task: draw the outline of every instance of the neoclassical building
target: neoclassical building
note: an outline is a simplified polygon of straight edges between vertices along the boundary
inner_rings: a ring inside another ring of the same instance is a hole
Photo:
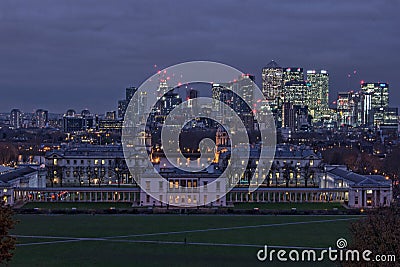
[[[349,207],[360,208],[371,208],[385,206],[389,206],[393,198],[392,185],[392,181],[380,175],[361,175],[348,170],[347,170],[346,166],[325,166],[325,174],[322,179],[320,187],[322,188],[347,189],[347,204]]]
[[[226,194],[226,183],[217,180],[227,163],[228,149],[220,149],[211,165],[202,171],[191,173],[184,172],[173,166],[163,156],[153,160],[154,169],[161,175],[163,180],[152,179],[149,169],[143,168],[145,159],[136,155],[129,157],[127,165],[121,146],[112,145],[104,146],[81,145],[67,147],[46,154],[46,183],[38,184],[31,182],[10,187],[9,181],[27,181],[17,173],[4,177],[3,194],[13,201],[57,201],[80,202],[128,202],[135,206],[183,206],[225,206],[243,202],[292,202],[341,202],[352,208],[371,208],[390,205],[392,201],[392,183],[383,176],[375,175],[360,175],[347,170],[345,166],[322,166],[322,157],[306,147],[282,145],[277,146],[271,169],[267,172],[252,173],[246,171],[242,177],[230,176],[235,184],[234,188]],[[251,170],[257,163],[257,148],[253,146],[248,166]],[[187,161],[191,164],[197,164],[197,160]],[[137,186],[139,180],[142,187]],[[220,145],[226,144],[220,141]]]

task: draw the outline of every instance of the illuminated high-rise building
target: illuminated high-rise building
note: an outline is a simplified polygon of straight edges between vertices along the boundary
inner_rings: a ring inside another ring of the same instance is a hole
[[[127,87],[126,90],[126,97],[125,99],[129,101],[131,100],[133,96],[136,92],[138,88],[133,86],[129,87]]]
[[[283,68],[279,66],[276,62],[272,60],[272,61],[265,66],[262,70],[262,91],[264,96],[266,100],[266,104],[269,105],[271,111],[275,119],[275,123],[277,127],[281,127],[282,116],[281,115],[281,109],[283,101],[283,91],[284,87],[283,72]]]
[[[213,108],[218,112],[218,116],[224,117],[225,114],[223,114],[224,109],[222,107],[224,103],[234,110],[239,116],[243,122],[247,129],[254,129],[254,118],[252,112],[252,106],[254,102],[254,82],[255,78],[253,75],[245,74],[242,75],[232,82],[220,84],[213,84],[212,89],[212,97],[220,102]]]
[[[118,108],[117,106],[118,112],[118,118],[122,118],[123,119],[125,115],[127,107],[128,107],[130,101],[136,92],[138,88],[133,86],[125,89],[125,99],[121,100],[118,101]]]
[[[108,120],[116,120],[116,112],[114,111],[108,111],[107,113],[106,111],[105,119]]]
[[[217,84],[213,84],[212,91],[212,97],[217,100],[229,106],[233,109],[239,114],[250,113],[253,102],[254,92],[254,84],[255,76],[248,74],[242,75],[232,82],[226,83]],[[218,107],[214,107],[218,110],[221,109]]]
[[[347,126],[356,127],[360,126],[362,123],[362,109],[361,96],[359,92],[349,91],[351,92],[339,92],[338,97],[336,101],[336,110],[337,120],[339,127]]]
[[[319,121],[329,110],[329,73],[325,70],[315,71],[317,70],[307,70],[307,84],[310,90],[313,95],[309,106],[310,112],[313,117],[313,121]]]
[[[96,116],[86,109],[82,110],[80,114],[75,112],[75,110],[69,109],[63,116],[63,131],[67,133],[77,132],[84,131],[91,129],[94,129],[96,126]]]
[[[303,81],[304,79],[304,77],[303,68],[295,67],[287,67],[283,69],[283,84],[286,84],[287,82],[294,81]]]
[[[37,110],[36,111],[33,120],[35,127],[42,128],[46,127],[48,122],[48,112],[47,110],[39,109]]]
[[[172,89],[172,88],[168,86],[167,81],[166,79],[160,79],[159,87],[157,89],[158,94],[160,97],[165,94],[170,90]]]
[[[10,115],[10,125],[13,129],[17,129],[22,127],[22,112],[18,109],[12,109]]]
[[[283,127],[288,128],[293,132],[301,130],[308,130],[310,124],[308,110],[307,106],[295,105],[289,102],[285,102],[282,107],[282,125]]]
[[[389,84],[387,83],[367,83],[363,82],[361,85],[361,92],[366,95],[370,95],[371,97],[371,108],[375,108],[388,107],[389,105]]]
[[[292,80],[285,83],[283,94],[283,101],[284,103],[289,102],[295,105],[309,105],[311,100],[310,99],[312,95],[310,92],[308,87],[305,81]]]
[[[275,61],[272,61],[266,65],[262,70],[262,91],[264,95],[268,102],[273,103],[275,103],[278,97],[282,96],[283,84],[283,68],[278,65]]]
[[[371,83],[361,82],[361,91],[362,113],[362,124],[366,126],[379,126],[381,120],[376,118],[381,118],[385,117],[385,111],[389,106],[389,83]]]
[[[237,95],[241,95],[244,101],[239,97],[235,97],[234,101],[235,103],[234,104],[236,108],[240,114],[250,114],[251,109],[253,105],[254,90],[254,86],[255,76],[253,75],[247,74],[243,74],[235,81],[231,85],[233,90]]]

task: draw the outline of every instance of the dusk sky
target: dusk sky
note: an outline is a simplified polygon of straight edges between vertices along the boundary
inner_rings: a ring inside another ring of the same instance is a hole
[[[273,59],[283,66],[298,66],[307,69],[326,69],[330,72],[331,103],[339,91],[358,89],[360,80],[390,82],[390,103],[394,106],[400,106],[400,15],[400,5],[398,1],[381,0],[371,1],[320,1],[207,1],[28,1],[2,0],[0,4],[0,112],[8,112],[13,108],[18,108],[28,113],[40,107],[60,114],[71,108],[79,111],[87,107],[91,112],[101,113],[116,109],[118,99],[124,98],[124,88],[131,85],[138,86],[159,69],[182,62],[194,60],[209,60],[228,64],[244,72],[255,74],[259,85],[262,67]],[[348,73],[353,74],[349,81]]]

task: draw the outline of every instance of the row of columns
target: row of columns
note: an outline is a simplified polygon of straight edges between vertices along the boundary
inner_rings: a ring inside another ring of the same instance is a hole
[[[40,202],[60,201],[71,202],[113,202],[117,201],[124,202],[135,202],[140,201],[139,192],[127,192],[109,191],[93,192],[89,191],[75,192],[51,192],[29,191],[23,191],[15,190],[14,193],[15,200],[22,200]]]
[[[251,193],[243,192],[230,192],[227,196],[227,201],[234,202],[320,202],[339,201],[343,201],[348,200],[348,196],[347,192],[255,192]]]

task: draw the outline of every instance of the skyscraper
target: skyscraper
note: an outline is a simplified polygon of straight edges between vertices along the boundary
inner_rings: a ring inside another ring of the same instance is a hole
[[[295,105],[289,102],[287,102],[283,104],[282,109],[282,126],[289,129],[294,132],[296,131],[303,130],[308,130],[309,126],[309,117],[308,110],[307,106]]]
[[[137,90],[139,88],[132,86],[127,88],[126,89],[126,98],[125,98],[126,100],[130,101]]]
[[[118,101],[118,118],[119,118],[123,119],[125,115],[127,107],[128,107],[130,101],[136,92],[138,88],[133,86],[131,87],[126,88],[125,97],[125,99],[121,100]]]
[[[385,83],[367,83],[363,82],[361,85],[361,90],[364,95],[370,95],[371,97],[371,108],[375,108],[388,107],[389,105],[389,84]]]
[[[307,70],[307,84],[312,94],[312,100],[310,103],[309,108],[314,121],[319,121],[323,115],[327,113],[329,109],[329,73],[325,70],[315,71],[317,70]]]
[[[39,128],[43,128],[47,126],[48,120],[48,112],[47,110],[39,109],[37,110],[36,111],[34,117],[35,126]]]
[[[288,67],[283,70],[283,82],[284,84],[291,81],[303,81],[304,79],[304,77],[303,68],[295,67]]]
[[[285,103],[289,102],[294,104],[295,105],[307,105],[307,107],[310,103],[311,98],[312,94],[311,95],[307,85],[306,82],[297,80],[293,80],[285,83],[284,90],[283,102]]]
[[[64,114],[63,119],[63,131],[67,133],[75,132],[84,131],[91,129],[94,129],[96,126],[96,119],[95,115],[91,114],[89,110],[85,109],[79,114],[77,114],[74,110],[70,109]]]
[[[272,103],[277,104],[276,102],[277,98],[281,96],[283,88],[283,68],[279,66],[276,62],[272,60],[272,61],[265,66],[262,70],[262,91],[264,95],[264,96],[268,101]]]
[[[362,123],[362,109],[361,96],[360,92],[348,91],[350,92],[339,92],[337,100],[335,101],[336,105],[336,117],[339,127],[347,126],[356,127],[360,126]]]
[[[164,121],[166,116],[180,104],[182,103],[182,98],[180,98],[179,94],[174,92],[175,91],[171,90],[164,94],[156,104],[156,114],[162,117]]]
[[[17,129],[22,127],[22,112],[18,109],[12,109],[10,115],[10,124],[13,129]]]
[[[114,111],[108,111],[107,113],[106,111],[105,119],[108,120],[116,120],[116,112]]]
[[[282,110],[284,102],[290,102],[296,105],[307,105],[309,96],[304,81],[304,77],[303,68],[297,67],[289,67],[283,68],[278,65],[275,61],[271,61],[262,69],[263,93],[270,107],[275,119],[275,123],[278,128],[282,126]]]
[[[187,97],[189,99],[194,99],[198,97],[198,91],[194,89],[191,89],[188,94]]]
[[[225,119],[225,114],[223,114],[224,109],[222,108],[223,104],[227,105],[235,111],[239,116],[243,122],[246,128],[250,129],[254,129],[254,118],[252,112],[252,107],[254,99],[254,82],[255,78],[254,75],[245,74],[242,75],[232,82],[220,84],[213,84],[212,91],[212,95],[214,99],[215,99],[221,102],[215,106],[215,111],[221,112],[218,115]]]
[[[371,83],[361,82],[361,91],[362,113],[362,123],[366,126],[379,126],[381,120],[377,118],[385,118],[385,111],[389,106],[389,84],[385,83]]]
[[[128,101],[124,99],[125,100],[119,100],[118,103],[118,108],[117,106],[118,114],[118,118],[123,119],[125,115],[125,113],[129,103]]]

